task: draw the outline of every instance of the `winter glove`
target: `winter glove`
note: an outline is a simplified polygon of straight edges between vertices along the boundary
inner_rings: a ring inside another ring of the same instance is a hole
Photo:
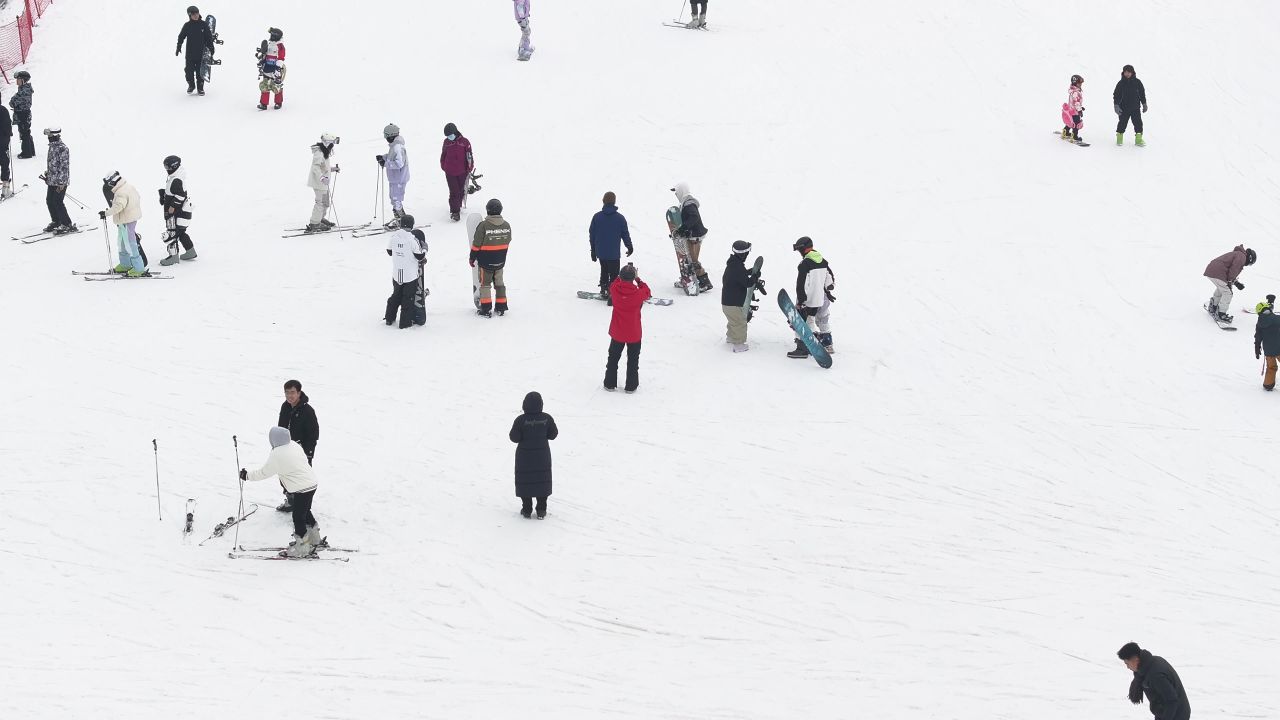
[[[158,188],[159,200],[162,207],[165,205],[164,199],[165,201],[165,190],[163,188],[159,189]]]
[[[385,167],[385,155],[376,155],[375,158],[377,162],[380,166]]]
[[[247,470],[243,468],[239,471],[239,479],[244,482],[247,478]]]
[[[1245,287],[1242,283],[1237,280],[1233,282],[1234,287],[1238,290],[1242,291],[1246,288]]]
[[[596,253],[595,253],[593,249],[590,253],[590,257],[592,262],[597,262],[598,260]]]
[[[631,246],[627,246],[626,255],[628,257],[632,256],[634,251],[633,247]]]
[[[340,168],[336,163],[332,168],[332,172],[334,173],[338,173],[340,172]]]
[[[1261,359],[1261,350],[1257,347],[1255,347],[1255,359]]]
[[[1114,103],[1114,110],[1117,115],[1121,115],[1122,113],[1121,108],[1117,102],[1115,105]]]
[[[470,258],[469,261],[469,266],[474,268],[476,266],[476,262],[474,258]]]
[[[103,211],[99,211],[98,216],[99,214],[99,218],[105,220],[106,218],[106,212],[105,210]]]
[[[1148,107],[1145,101],[1142,105],[1142,110],[1143,114],[1148,112]]]

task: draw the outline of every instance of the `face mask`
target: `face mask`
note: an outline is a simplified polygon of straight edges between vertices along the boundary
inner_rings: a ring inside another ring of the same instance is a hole
[[[457,138],[456,134],[450,134],[446,136],[448,140],[453,141]]]

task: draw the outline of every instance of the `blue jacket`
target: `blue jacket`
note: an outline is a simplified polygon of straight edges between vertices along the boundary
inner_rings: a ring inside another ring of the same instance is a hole
[[[593,216],[589,229],[590,247],[595,256],[602,260],[617,260],[621,258],[619,242],[625,243],[628,251],[632,251],[633,247],[626,219],[619,213],[615,205],[606,204],[602,210]]]

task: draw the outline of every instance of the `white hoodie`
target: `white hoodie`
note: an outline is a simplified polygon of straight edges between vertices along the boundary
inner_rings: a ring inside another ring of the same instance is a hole
[[[317,487],[316,477],[312,467],[308,464],[305,452],[298,443],[291,440],[272,449],[266,462],[261,469],[248,471],[245,480],[252,481],[263,480],[277,475],[285,490],[290,493],[300,493],[314,491]]]

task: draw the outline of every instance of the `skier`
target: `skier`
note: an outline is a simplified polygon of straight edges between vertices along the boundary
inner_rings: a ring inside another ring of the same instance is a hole
[[[691,20],[686,26],[694,29],[706,27],[706,20],[707,0],[691,0],[690,5],[692,16]]]
[[[305,228],[308,233],[332,228],[336,224],[326,219],[331,202],[331,173],[338,173],[340,169],[336,162],[331,164],[330,161],[336,150],[336,145],[340,143],[340,138],[330,133],[323,133],[319,142],[311,146],[312,152],[312,162],[308,179],[308,187],[312,188],[315,194],[315,201],[309,222]]]
[[[708,231],[702,222],[699,201],[690,194],[688,183],[680,182],[670,190],[676,195],[681,207],[681,226],[674,232],[686,241],[693,268],[700,290],[704,292],[712,290],[713,286],[699,259],[702,243]]]
[[[284,554],[290,557],[298,558],[310,556],[322,541],[316,519],[312,513],[312,506],[317,485],[316,476],[302,447],[290,439],[290,431],[283,427],[272,427],[269,432],[269,441],[272,448],[265,464],[259,469],[251,471],[241,468],[239,475],[242,482],[263,480],[275,476],[292,500],[291,508],[294,530],[292,541]]]
[[[393,290],[386,303],[385,323],[389,326],[396,322],[397,308],[400,312],[399,329],[406,329],[414,323],[414,305],[421,276],[426,259],[427,245],[423,231],[413,229],[414,219],[412,215],[403,215],[400,219],[400,229],[391,234],[386,252],[392,258]]]
[[[1064,125],[1061,135],[1063,139],[1082,144],[1078,131],[1083,128],[1083,120],[1084,110],[1082,96],[1083,78],[1079,75],[1072,75],[1071,84],[1068,91],[1068,100],[1062,105],[1062,117]]]
[[[187,229],[192,216],[190,199],[186,187],[185,171],[181,166],[181,158],[171,154],[164,159],[163,164],[167,173],[166,186],[159,191],[160,202],[165,212],[167,256],[159,262],[161,266],[169,266],[177,263],[181,260],[189,261],[198,258]],[[185,251],[179,255],[179,243]]]
[[[600,266],[599,286],[608,304],[612,305],[609,295],[609,288],[618,276],[621,256],[620,243],[625,244],[627,257],[632,256],[634,249],[626,218],[617,211],[615,193],[611,191],[605,193],[602,199],[603,208],[592,217],[589,229],[590,256],[593,262],[598,261]]]
[[[523,413],[514,420],[509,436],[511,441],[517,443],[515,458],[515,489],[522,502],[521,516],[529,519],[533,511],[533,498],[537,499],[536,512],[539,519],[546,518],[547,499],[552,493],[552,460],[548,442],[557,438],[558,430],[553,417],[543,411],[543,400],[539,392],[529,392],[525,397],[522,405]]]
[[[1128,694],[1130,700],[1134,705],[1141,704],[1145,693],[1154,720],[1189,720],[1191,713],[1186,693],[1177,673],[1165,659],[1140,648],[1135,642],[1128,642],[1116,653],[1133,675]]]
[[[639,278],[635,264],[629,263],[624,266],[610,288],[610,296],[613,302],[613,311],[609,330],[610,340],[605,377],[603,383],[605,389],[611,392],[617,389],[618,364],[625,346],[627,354],[627,366],[624,390],[628,393],[635,392],[639,384],[638,365],[641,350],[642,330],[641,314],[644,302],[652,296],[650,288]]]
[[[1117,129],[1116,145],[1123,145],[1123,140],[1130,118],[1132,118],[1135,135],[1135,144],[1140,147],[1145,146],[1143,138],[1143,122],[1142,113],[1147,112],[1147,103],[1144,84],[1136,77],[1136,73],[1132,65],[1125,65],[1122,70],[1122,78],[1118,81],[1113,94],[1114,109],[1119,118]]]
[[[1265,390],[1272,391],[1275,385],[1278,363],[1280,363],[1280,318],[1274,314],[1275,295],[1267,295],[1265,302],[1258,303],[1255,309],[1258,315],[1254,336],[1255,359],[1261,359],[1265,350],[1266,362],[1266,367],[1263,385]]]
[[[12,184],[10,149],[13,130],[11,117],[8,108],[0,106],[0,200],[6,199],[14,194]]]
[[[495,309],[499,317],[507,313],[508,307],[504,277],[504,267],[512,233],[511,225],[502,217],[503,205],[497,198],[488,200],[486,207],[486,218],[477,227],[472,240],[469,265],[479,268],[480,284],[480,307],[476,314],[489,319]],[[491,288],[496,294],[496,303],[491,297]]]
[[[515,18],[522,32],[517,57],[519,61],[529,61],[535,48],[531,44],[530,9],[531,0],[513,0],[513,5]]]
[[[314,408],[310,405],[308,396],[303,392],[300,381],[292,379],[283,384],[285,400],[280,407],[277,426],[289,429],[290,438],[302,447],[308,464],[312,463],[319,434],[318,420]],[[276,510],[288,513],[292,507],[290,495],[286,489],[284,502]]]
[[[793,249],[801,254],[802,259],[798,266],[795,303],[798,310],[813,330],[817,339],[828,353],[834,353],[831,333],[829,325],[831,304],[834,300],[834,276],[827,261],[814,249],[812,240],[808,237],[802,237],[793,244]],[[811,354],[798,338],[795,349],[786,354],[792,358],[806,358]]]
[[[43,131],[49,142],[47,157],[47,171],[39,177],[47,184],[46,204],[52,220],[44,231],[58,234],[64,234],[75,230],[65,205],[65,198],[70,178],[70,157],[69,150],[61,138],[61,131],[59,127],[49,127]]]
[[[440,161],[441,168],[445,174],[449,190],[449,200],[450,216],[453,221],[460,221],[460,211],[465,195],[465,187],[468,176],[474,171],[474,161],[471,144],[458,130],[454,123],[448,123],[444,128],[444,137]]]
[[[1209,263],[1204,272],[1204,276],[1210,279],[1216,289],[1206,307],[1209,313],[1221,322],[1230,323],[1234,319],[1227,311],[1233,298],[1232,285],[1238,290],[1244,290],[1245,286],[1239,282],[1238,278],[1244,267],[1254,264],[1257,255],[1254,250],[1246,248],[1242,245],[1237,245],[1233,250],[1216,258]]]
[[[283,32],[275,27],[269,29],[269,38],[263,40],[256,52],[258,59],[260,100],[258,110],[266,110],[269,101],[274,92],[274,109],[281,109],[283,102],[283,84],[286,72],[285,61],[286,49],[281,41]]]
[[[140,197],[136,189],[124,180],[117,171],[104,178],[104,189],[109,189],[112,199],[110,208],[98,212],[100,218],[105,220],[108,214],[112,215],[112,220],[118,227],[118,249],[119,263],[112,272],[127,274],[131,277],[137,277],[145,274],[145,264],[140,254],[136,226],[142,215]]]
[[[18,89],[9,104],[13,112],[13,121],[18,127],[21,144],[18,159],[29,159],[35,157],[35,150],[34,141],[31,133],[32,119],[33,89],[29,72],[24,70],[14,73],[14,78],[18,85]]]
[[[187,95],[197,91],[200,96],[205,95],[204,80],[199,71],[204,51],[207,49],[211,58],[215,52],[215,44],[212,32],[205,20],[201,17],[199,9],[194,5],[187,8],[188,21],[184,24],[178,36],[175,56],[182,54],[184,39],[186,43],[186,52],[184,72],[188,84]]]
[[[389,144],[387,154],[375,156],[376,162],[385,169],[394,218],[384,226],[388,228],[397,228],[402,226],[400,219],[404,216],[403,201],[406,187],[410,177],[409,165],[404,141],[400,134],[400,129],[396,124],[392,123],[384,127],[384,137]]]
[[[744,310],[748,296],[756,289],[765,294],[764,280],[758,278],[752,283],[746,261],[752,247],[751,243],[740,240],[732,244],[732,253],[728,259],[722,279],[722,309],[727,321],[726,340],[732,344],[733,353],[743,352],[749,349],[746,344],[748,324],[748,319]]]

